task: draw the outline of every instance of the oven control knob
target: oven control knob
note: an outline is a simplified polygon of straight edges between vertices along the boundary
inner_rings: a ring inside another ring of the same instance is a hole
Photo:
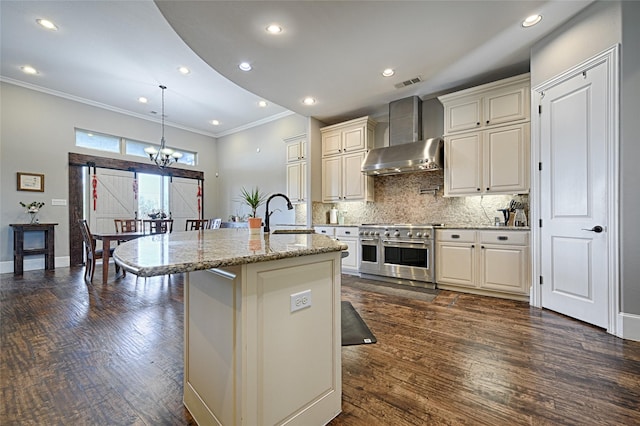
[[[373,235],[378,236],[380,235],[380,232],[379,231],[375,231],[375,234]]]
[[[365,235],[372,235],[372,231],[365,231]]]
[[[398,237],[400,236],[400,232],[396,231],[394,233],[394,237]]]
[[[359,235],[365,235],[365,232],[363,231],[359,231]]]
[[[413,234],[409,231],[406,235],[407,235],[407,237],[411,238]]]
[[[416,235],[417,239],[418,238],[422,237],[422,233],[421,232],[417,232]]]
[[[384,234],[384,236],[388,237],[389,235],[390,237],[390,232],[389,231],[385,231]]]

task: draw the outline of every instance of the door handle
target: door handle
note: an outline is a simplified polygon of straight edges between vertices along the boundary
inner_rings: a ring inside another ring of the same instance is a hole
[[[582,230],[591,231],[596,233],[600,233],[603,232],[604,228],[601,226],[597,225],[590,229],[583,228]]]

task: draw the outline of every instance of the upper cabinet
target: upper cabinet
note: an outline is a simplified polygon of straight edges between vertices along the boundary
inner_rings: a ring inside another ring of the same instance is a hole
[[[529,193],[530,124],[530,85],[529,74],[518,76],[438,97],[445,109],[445,196],[457,196],[497,194]]]
[[[530,103],[529,99],[530,87],[529,74],[526,74],[441,96],[437,98],[442,102],[445,112],[445,135],[457,132],[477,129],[504,124],[512,124],[516,122],[530,121]]]
[[[363,117],[319,129],[322,136],[322,202],[351,201],[373,201],[373,177],[362,175],[361,170],[361,165],[367,151],[373,147],[376,122],[367,117]]]
[[[307,177],[307,139],[305,134],[300,135],[285,139],[286,149],[287,173],[286,171],[287,180],[286,184],[287,194],[292,203],[304,203],[307,199],[307,191],[306,187]]]

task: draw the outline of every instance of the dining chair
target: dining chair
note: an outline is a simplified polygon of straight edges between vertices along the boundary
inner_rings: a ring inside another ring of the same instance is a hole
[[[173,225],[173,219],[151,219],[142,221],[149,224],[149,233],[153,234],[172,233]]]
[[[220,218],[213,218],[215,219],[210,219],[210,229],[219,229],[221,226],[222,219]]]
[[[86,220],[82,219],[78,221],[83,239],[85,248],[86,262],[84,278],[86,280],[88,275],[90,283],[91,281],[92,283],[97,259],[103,259],[103,250],[99,249],[96,249],[96,242],[91,233],[90,229]],[[118,264],[114,262],[116,274],[119,272],[120,268]],[[109,252],[111,256],[116,248],[113,248]],[[123,276],[126,276],[126,272],[123,268]]]
[[[142,219],[114,219],[115,229],[117,233],[124,232],[137,232],[142,230]]]
[[[206,219],[186,219],[185,230],[185,231],[196,230],[205,229],[209,229],[210,227],[210,220]]]

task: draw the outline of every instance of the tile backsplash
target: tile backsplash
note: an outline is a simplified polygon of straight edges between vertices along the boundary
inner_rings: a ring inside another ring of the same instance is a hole
[[[450,225],[461,225],[480,226],[493,225],[495,216],[502,217],[498,209],[507,208],[512,198],[526,205],[525,213],[529,218],[529,195],[493,195],[462,197],[443,197],[444,176],[443,171],[433,171],[374,177],[375,201],[371,203],[361,202],[352,202],[334,203],[338,209],[344,212],[346,224],[379,223],[442,223]],[[313,224],[317,225],[329,223],[329,211],[334,204],[313,202]]]

